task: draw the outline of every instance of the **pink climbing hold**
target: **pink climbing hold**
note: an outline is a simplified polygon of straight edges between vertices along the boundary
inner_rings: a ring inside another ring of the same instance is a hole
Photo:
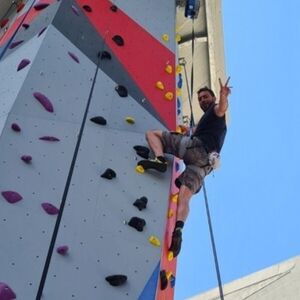
[[[59,209],[50,203],[44,202],[46,203],[42,203],[41,205],[43,209],[44,209],[47,214],[52,215],[57,215],[59,213]]]
[[[65,245],[63,246],[61,246],[57,247],[56,252],[61,255],[66,255],[69,249],[69,247]]]
[[[53,112],[54,110],[53,106],[50,100],[43,94],[39,92],[35,92],[33,95],[42,105],[48,112]]]
[[[44,27],[38,34],[38,37],[40,37],[47,28],[48,27]]]
[[[61,140],[53,136],[43,136],[39,138],[40,140],[54,142],[60,141]]]
[[[12,49],[16,47],[25,41],[21,40],[19,41],[17,41],[10,44],[9,49]]]
[[[16,299],[16,294],[14,292],[7,284],[0,282],[0,300],[9,300]]]
[[[18,71],[22,70],[24,68],[28,65],[30,64],[30,60],[26,59],[23,59],[19,64],[17,70]]]
[[[32,160],[32,157],[29,155],[23,155],[22,157],[21,155],[21,160],[28,164],[30,164]]]
[[[79,16],[79,11],[76,6],[72,5],[71,7],[73,12],[78,16]]]
[[[12,191],[4,191],[2,192],[1,193],[3,197],[4,197],[6,201],[12,204],[16,203],[17,202],[18,202],[23,199],[21,195],[16,192]]]
[[[0,23],[0,28],[2,28],[6,26],[9,21],[9,19],[5,18],[7,19],[3,19]]]
[[[21,127],[16,123],[14,123],[11,125],[11,129],[16,132],[20,132],[21,131]]]
[[[34,4],[34,9],[38,11],[42,10],[49,6],[49,3],[47,3],[40,1],[40,2],[35,5]]]
[[[68,52],[69,56],[76,62],[79,63],[79,60],[77,56],[71,52]]]

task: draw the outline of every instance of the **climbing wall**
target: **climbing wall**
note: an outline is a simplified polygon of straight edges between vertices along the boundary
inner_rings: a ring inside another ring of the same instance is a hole
[[[176,188],[173,182],[180,168],[179,162],[169,157],[168,171],[162,174],[154,171],[141,172],[136,166],[141,157],[133,146],[147,146],[144,135],[148,129],[176,129],[177,118],[175,48],[175,1],[141,0],[114,1],[102,0],[44,0],[19,2],[14,18],[5,22],[6,29],[0,36],[0,203],[0,300],[22,299],[173,299],[176,261],[167,255],[176,212]],[[162,287],[160,279],[162,272],[167,275],[169,284]]]

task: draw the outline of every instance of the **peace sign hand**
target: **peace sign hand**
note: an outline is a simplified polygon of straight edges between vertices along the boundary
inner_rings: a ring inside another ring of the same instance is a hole
[[[226,85],[223,85],[221,80],[219,77],[220,91],[220,97],[226,97],[226,99],[231,92],[231,87],[228,86],[229,81],[230,79],[230,75],[227,79],[226,83],[224,84]]]

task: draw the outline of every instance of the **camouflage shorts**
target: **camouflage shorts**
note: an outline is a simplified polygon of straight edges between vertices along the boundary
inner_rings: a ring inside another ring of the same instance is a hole
[[[188,187],[193,193],[197,193],[201,188],[203,181],[204,177],[212,170],[208,163],[208,154],[203,144],[199,139],[195,138],[191,139],[190,137],[175,133],[164,131],[162,134],[162,142],[165,153],[171,154],[183,160],[186,167],[184,171],[177,179],[177,183],[182,184]]]

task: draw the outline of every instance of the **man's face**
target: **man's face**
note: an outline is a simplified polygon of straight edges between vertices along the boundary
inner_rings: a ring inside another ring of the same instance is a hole
[[[210,91],[200,91],[202,92],[198,93],[198,98],[199,104],[201,108],[204,112],[211,106],[211,104],[215,102],[215,97],[212,96],[209,92]]]

